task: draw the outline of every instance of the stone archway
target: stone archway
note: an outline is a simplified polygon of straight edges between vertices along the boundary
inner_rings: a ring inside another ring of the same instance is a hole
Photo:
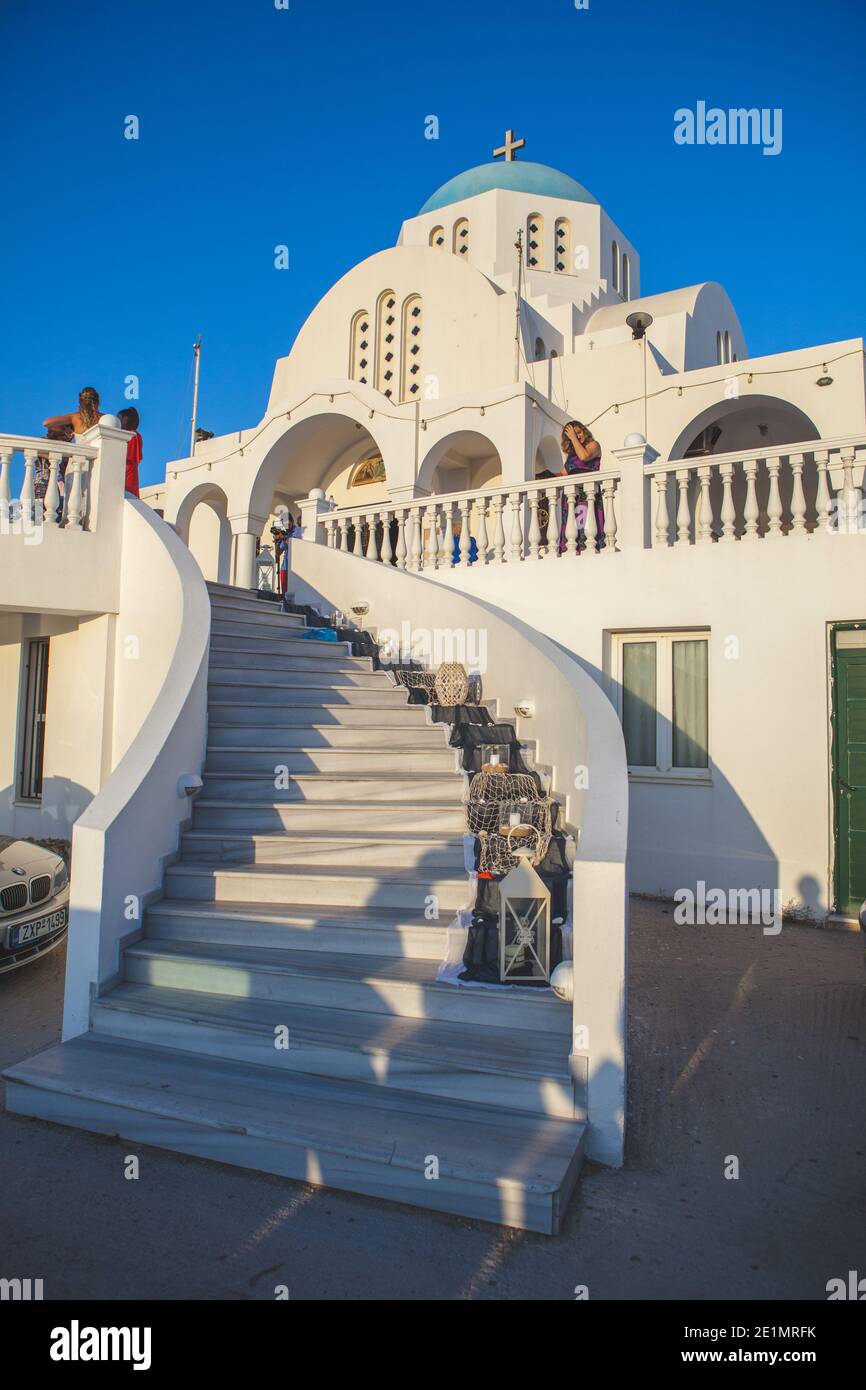
[[[694,417],[680,433],[670,452],[670,458],[674,459],[732,452],[764,451],[787,444],[818,439],[821,433],[812,420],[799,408],[786,400],[769,396],[752,394],[713,404]]]
[[[388,500],[387,457],[377,440],[361,420],[339,411],[316,413],[288,427],[262,458],[252,485],[248,509],[251,515],[268,516],[276,503],[287,506],[294,516],[299,512],[301,503],[313,489],[320,488],[340,507],[352,504],[365,505]],[[386,480],[373,480],[356,489],[350,486],[361,461],[375,457],[382,460]]]
[[[211,482],[192,489],[181,502],[175,523],[175,529],[187,545],[197,562],[205,580],[230,583],[232,540],[232,531],[228,516],[228,500],[223,490]]]
[[[502,477],[502,463],[499,451],[489,436],[475,430],[459,430],[443,437],[432,446],[422,461],[417,482],[419,491],[440,494],[478,489],[495,485]]]

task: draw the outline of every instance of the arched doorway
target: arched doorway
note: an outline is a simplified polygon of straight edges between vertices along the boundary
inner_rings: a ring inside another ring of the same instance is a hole
[[[297,517],[301,503],[314,488],[321,488],[338,508],[373,505],[388,500],[386,461],[379,443],[362,422],[342,413],[328,412],[311,416],[289,427],[263,458],[252,486],[249,509],[252,515],[268,516],[281,504]]]
[[[197,562],[205,580],[226,583],[230,583],[231,565],[232,533],[227,514],[228,503],[225,493],[214,484],[204,484],[194,489],[182,502],[175,525],[177,532],[186,543]]]
[[[819,439],[819,431],[812,420],[796,406],[782,399],[759,395],[750,395],[717,403],[705,409],[682,430],[672,448],[670,455],[671,459],[704,457],[714,454],[734,452],[764,451],[780,445]]]
[[[419,489],[436,494],[444,494],[494,486],[502,477],[502,464],[498,449],[489,437],[477,431],[463,430],[450,434],[433,445],[422,462],[418,478]]]

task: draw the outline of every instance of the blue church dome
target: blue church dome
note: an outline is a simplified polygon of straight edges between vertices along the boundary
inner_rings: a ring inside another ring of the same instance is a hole
[[[527,161],[511,160],[479,165],[456,176],[437,189],[420,210],[419,215],[434,211],[448,205],[494,189],[501,189],[592,204],[597,204],[597,200],[579,183],[565,174],[548,166]]]

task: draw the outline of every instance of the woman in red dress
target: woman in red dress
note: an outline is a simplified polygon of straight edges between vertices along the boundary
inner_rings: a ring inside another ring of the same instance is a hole
[[[121,429],[132,432],[132,436],[127,445],[125,485],[125,491],[136,497],[140,497],[139,488],[138,470],[143,456],[143,448],[142,439],[138,429],[140,421],[137,409],[133,407],[128,407],[118,412],[118,417]]]

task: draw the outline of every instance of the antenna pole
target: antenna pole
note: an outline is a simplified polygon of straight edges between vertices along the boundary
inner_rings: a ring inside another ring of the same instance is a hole
[[[516,304],[515,339],[515,382],[519,382],[520,344],[520,312],[522,288],[523,250],[523,230],[521,227],[517,233],[517,240],[515,244],[518,254],[518,274]]]
[[[196,431],[201,351],[201,335],[200,333],[194,346],[194,382],[191,429],[190,456],[194,455],[196,440]]]

